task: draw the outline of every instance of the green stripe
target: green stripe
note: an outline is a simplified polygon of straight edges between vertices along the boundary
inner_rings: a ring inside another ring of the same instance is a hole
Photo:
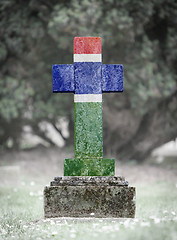
[[[75,159],[65,159],[64,164],[64,175],[67,176],[114,176],[115,166],[115,159],[103,159],[103,137],[102,132],[103,134],[102,119],[102,103],[98,102],[74,102],[75,118]]]
[[[115,160],[113,159],[65,159],[64,164],[64,176],[114,176],[115,172]]]
[[[98,102],[76,102],[75,104],[74,102],[75,116],[75,158],[102,158],[103,156],[103,139],[102,132],[103,132],[102,125],[102,103]]]

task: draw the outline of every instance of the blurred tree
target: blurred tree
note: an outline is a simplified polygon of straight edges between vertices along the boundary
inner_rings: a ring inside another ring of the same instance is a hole
[[[177,58],[177,37],[176,33],[177,17],[177,4],[175,0],[160,0],[144,1],[138,0],[133,2],[129,0],[120,1],[112,0],[75,0],[69,1],[45,0],[12,0],[10,1],[1,1],[0,6],[0,62],[1,66],[0,81],[0,143],[5,146],[10,136],[13,140],[14,148],[18,146],[22,127],[27,124],[31,126],[36,133],[49,141],[39,127],[39,122],[45,120],[51,122],[61,134],[61,130],[56,127],[58,116],[65,116],[69,121],[69,127],[71,136],[67,143],[73,142],[73,96],[69,94],[52,94],[51,65],[57,63],[72,63],[72,44],[74,36],[101,36],[103,43],[103,63],[124,63],[124,94],[104,94],[104,145],[105,153],[117,154],[120,159],[132,159],[143,160],[153,149],[177,136],[177,72],[176,68]]]

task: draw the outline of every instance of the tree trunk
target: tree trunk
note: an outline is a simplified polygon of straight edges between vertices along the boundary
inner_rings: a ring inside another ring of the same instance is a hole
[[[122,122],[122,129],[120,125],[117,129],[113,129],[109,135],[109,143],[106,149],[106,153],[111,152],[107,149],[111,148],[114,154],[116,154],[119,160],[124,160],[135,159],[138,161],[142,161],[146,159],[149,155],[153,149],[171,140],[176,138],[177,134],[177,126],[176,122],[177,118],[177,89],[171,96],[158,103],[155,107],[145,114],[141,119],[137,118],[137,123],[136,118],[133,113],[129,112],[129,120],[133,122],[134,126],[134,130],[132,133],[132,127],[129,125],[124,126],[124,122]],[[124,135],[125,141],[123,141],[121,134],[124,128],[127,128],[127,132],[130,130],[128,138],[127,136],[128,132]],[[123,115],[122,119],[126,119],[126,112],[122,109],[122,115]],[[107,131],[109,131],[109,126],[107,126]],[[117,138],[116,142],[115,136]],[[111,118],[110,111],[109,113]],[[120,142],[119,139],[119,135],[120,137]]]

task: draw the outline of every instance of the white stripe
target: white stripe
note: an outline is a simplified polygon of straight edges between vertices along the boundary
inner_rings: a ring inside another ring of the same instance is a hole
[[[102,102],[102,94],[74,94],[74,102]]]
[[[102,62],[102,54],[74,54],[74,62]]]

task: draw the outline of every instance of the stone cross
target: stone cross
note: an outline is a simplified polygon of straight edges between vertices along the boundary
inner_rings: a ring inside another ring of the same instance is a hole
[[[53,92],[74,92],[74,98],[75,128],[75,159],[65,159],[64,166],[64,176],[114,176],[115,166],[115,159],[103,159],[103,135],[102,112],[102,93],[107,92],[123,92],[123,66],[118,64],[102,64],[101,43],[101,37],[74,37],[74,64],[53,65]]]

